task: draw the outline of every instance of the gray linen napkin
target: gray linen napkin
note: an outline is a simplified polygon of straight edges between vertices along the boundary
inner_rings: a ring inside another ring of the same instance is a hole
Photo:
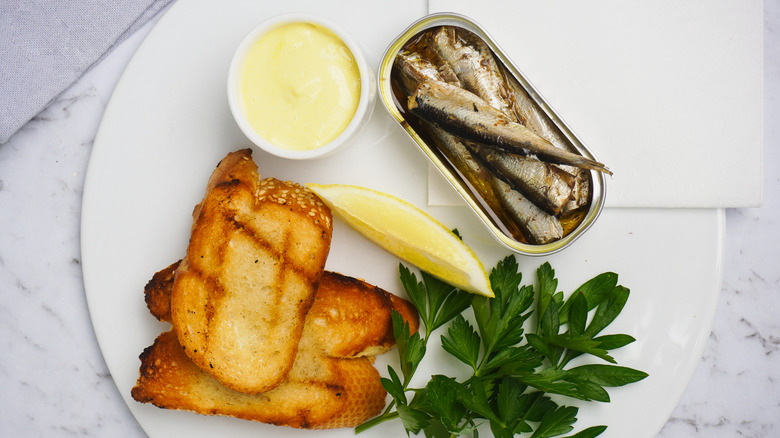
[[[150,19],[173,0],[1,0],[0,5],[0,143],[4,143],[20,128],[41,111],[113,48]]]

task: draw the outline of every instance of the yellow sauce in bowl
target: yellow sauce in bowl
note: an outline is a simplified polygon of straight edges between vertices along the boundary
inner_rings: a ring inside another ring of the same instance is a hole
[[[331,31],[317,24],[300,22],[293,22],[272,29],[250,47],[243,65],[240,77],[240,91],[243,108],[252,128],[265,139],[283,148],[294,150],[306,150],[318,148],[337,138],[347,127],[355,114],[360,100],[361,90],[360,71],[352,53],[343,41]]]

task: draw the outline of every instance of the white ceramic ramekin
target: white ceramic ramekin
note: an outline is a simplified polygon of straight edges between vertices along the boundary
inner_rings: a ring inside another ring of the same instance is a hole
[[[238,45],[229,68],[227,82],[227,90],[229,106],[235,120],[244,135],[260,149],[276,156],[291,159],[311,159],[324,157],[330,155],[351,143],[372,114],[376,92],[376,81],[372,71],[366,61],[358,43],[348,34],[334,24],[322,18],[307,14],[296,13],[277,16],[263,22],[251,30]],[[352,53],[360,72],[361,89],[358,107],[351,121],[338,137],[319,147],[307,150],[293,150],[275,144],[262,137],[251,125],[247,117],[241,98],[240,78],[246,55],[255,42],[272,30],[284,25],[298,22],[311,23],[326,28],[342,40]]]

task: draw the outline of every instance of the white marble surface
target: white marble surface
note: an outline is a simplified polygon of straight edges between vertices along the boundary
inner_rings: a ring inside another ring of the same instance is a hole
[[[101,436],[140,437],[145,436],[120,397],[100,353],[90,321],[81,276],[79,239],[81,196],[91,147],[103,110],[122,71],[152,24],[131,37],[5,144],[0,145],[0,343],[0,392],[6,400],[0,410],[0,436]],[[736,437],[767,438],[780,436],[780,323],[776,315],[780,305],[780,271],[776,266],[780,251],[780,160],[775,152],[780,143],[780,0],[765,0],[765,84],[764,205],[760,208],[727,210],[723,285],[713,329],[702,359],[687,390],[659,437]]]

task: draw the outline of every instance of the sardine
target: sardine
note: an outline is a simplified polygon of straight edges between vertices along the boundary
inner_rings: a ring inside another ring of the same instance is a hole
[[[502,68],[509,94],[509,100],[512,111],[518,122],[526,126],[539,136],[548,141],[554,146],[575,153],[577,152],[560,129],[539,106],[527,91],[513,77],[509,72]],[[573,210],[584,206],[589,202],[590,188],[590,178],[588,172],[572,166],[562,165],[555,165],[560,169],[574,176],[575,180],[571,201],[563,208],[564,212]]]
[[[407,107],[421,118],[440,125],[452,133],[469,140],[490,144],[512,153],[523,155],[535,155],[544,161],[571,165],[577,167],[594,170],[611,174],[605,165],[577,154],[557,148],[526,127],[509,119],[505,114],[489,105],[486,101],[473,93],[453,85],[436,81],[428,81],[420,84],[408,100]]]
[[[465,145],[472,154],[502,179],[524,195],[547,213],[554,215],[558,215],[571,198],[574,177],[534,158],[507,153],[479,143],[466,141]]]
[[[441,59],[449,65],[465,88],[484,99],[491,106],[513,118],[513,112],[508,97],[509,93],[503,75],[490,50],[483,41],[464,29],[448,26],[444,26],[433,31],[428,39],[430,48],[438,54]]]
[[[490,181],[491,174],[487,168],[481,163],[475,159],[463,143],[455,136],[442,129],[436,125],[429,125],[429,132],[436,142],[439,149],[456,168],[461,175],[475,188],[491,208],[498,207],[497,203],[493,202],[496,198],[491,186]]]
[[[492,180],[493,185],[499,199],[505,207],[505,209],[514,219],[529,243],[534,244],[544,244],[556,241],[563,237],[563,229],[556,217],[546,213],[516,190],[514,190],[506,183],[495,176]]]
[[[408,95],[412,94],[419,84],[428,81],[446,81],[442,76],[438,68],[428,60],[424,58],[418,53],[407,50],[403,50],[394,58],[394,66],[398,74],[399,82],[404,92]],[[453,77],[455,85],[460,85],[458,81],[457,77]]]
[[[562,209],[562,213],[567,213],[576,210],[585,206],[590,202],[590,188],[591,182],[589,173],[581,169],[575,169],[579,171],[574,176],[574,182],[571,195],[570,200]]]
[[[476,160],[459,138],[449,133],[437,125],[433,124],[426,124],[426,130],[432,138],[438,148],[454,167],[461,176],[479,196],[490,211],[489,216],[493,216],[494,220],[499,221],[515,239],[521,240],[525,237],[513,217],[507,214],[495,191],[492,181],[494,176],[480,161]]]

